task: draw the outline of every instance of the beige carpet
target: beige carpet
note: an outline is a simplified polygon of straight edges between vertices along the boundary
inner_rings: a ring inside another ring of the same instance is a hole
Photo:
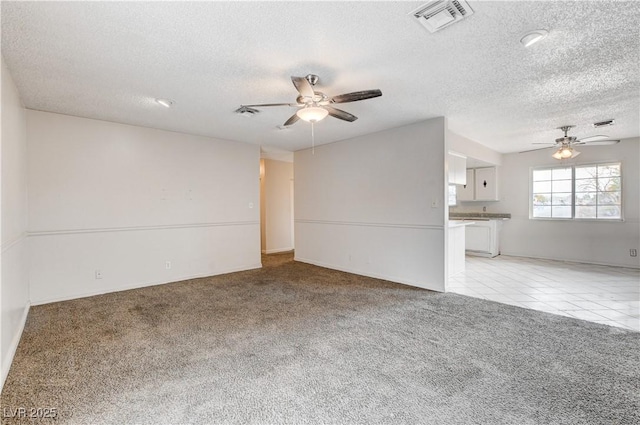
[[[4,424],[29,422],[11,417],[17,408],[56,408],[57,419],[35,419],[28,423],[101,424],[384,424],[639,424],[640,333],[456,295],[435,293],[294,262],[288,254],[266,256],[264,269],[176,283],[33,307],[1,397]]]

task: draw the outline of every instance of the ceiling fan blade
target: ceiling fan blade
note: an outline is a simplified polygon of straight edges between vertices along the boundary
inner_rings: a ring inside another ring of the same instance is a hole
[[[608,140],[609,138],[608,136],[604,135],[595,135],[593,136],[587,137],[580,139],[576,140],[579,142],[587,142],[604,140]]]
[[[599,146],[612,145],[616,144],[620,142],[620,140],[596,140],[594,141],[580,141],[576,143],[573,144],[576,145],[584,145]]]
[[[543,150],[547,149],[556,148],[555,144],[554,146],[548,146],[548,147],[533,149],[531,150],[521,151],[517,153],[523,153],[536,151]]]
[[[555,146],[556,144],[557,143],[549,142],[535,142],[531,144],[547,145]]]
[[[262,107],[281,106],[289,106],[294,107],[299,106],[299,105],[292,103],[270,103],[266,104],[262,104],[244,105],[240,105],[243,107]]]
[[[284,124],[284,126],[288,126],[292,125],[298,121],[299,119],[297,113],[294,113]]]
[[[294,85],[301,96],[313,99],[315,95],[313,88],[306,78],[300,77],[291,76],[291,79]]]
[[[349,113],[345,111],[331,107],[332,106],[324,106],[324,108],[328,111],[331,116],[336,118],[350,122],[352,122],[358,119],[356,116]]]
[[[372,90],[367,90],[343,94],[335,96],[331,99],[332,103],[344,103],[358,101],[378,97],[382,96],[382,92],[378,89]]]

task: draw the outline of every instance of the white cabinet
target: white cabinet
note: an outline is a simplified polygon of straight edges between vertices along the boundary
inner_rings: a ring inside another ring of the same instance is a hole
[[[456,184],[463,185],[467,184],[466,173],[466,157],[450,152],[448,155],[449,177],[449,184]]]
[[[457,186],[457,201],[474,201],[474,169],[469,169],[465,171],[466,177],[466,184]]]
[[[451,276],[465,271],[465,225],[460,226],[449,227],[448,232],[448,275]]]
[[[491,251],[491,236],[492,230],[490,225],[477,224],[466,227],[466,250],[480,252],[485,252],[487,253]]]
[[[490,220],[486,221],[475,221],[474,224],[466,226],[465,234],[466,252],[471,254],[488,257],[494,257],[500,254],[500,250],[499,242],[500,236],[500,231],[502,224],[502,220]]]
[[[479,168],[475,169],[475,200],[482,201],[498,201],[497,173],[495,167],[490,167],[488,168]]]
[[[466,169],[466,185],[459,185],[457,188],[457,201],[498,201],[497,167],[488,167],[486,168]]]

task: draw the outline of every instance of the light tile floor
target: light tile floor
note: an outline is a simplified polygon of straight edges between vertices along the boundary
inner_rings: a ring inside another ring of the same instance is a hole
[[[640,331],[640,270],[636,269],[593,265],[588,264],[505,256],[501,255],[492,259],[472,256],[466,256],[466,271],[453,276],[449,280],[448,291],[470,296],[604,324]]]

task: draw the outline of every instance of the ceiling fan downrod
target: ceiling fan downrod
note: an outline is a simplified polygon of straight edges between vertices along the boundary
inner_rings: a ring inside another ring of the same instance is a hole
[[[568,132],[570,129],[576,127],[573,125],[566,125],[568,126],[563,126],[559,127],[560,130],[564,132],[564,136],[565,138],[568,137]]]

